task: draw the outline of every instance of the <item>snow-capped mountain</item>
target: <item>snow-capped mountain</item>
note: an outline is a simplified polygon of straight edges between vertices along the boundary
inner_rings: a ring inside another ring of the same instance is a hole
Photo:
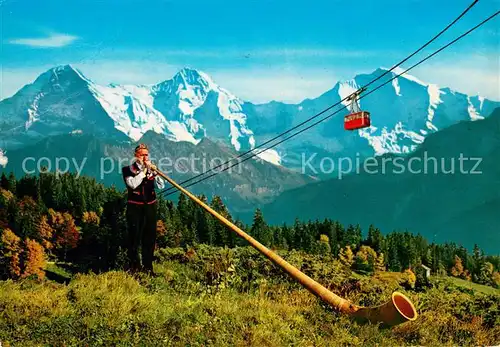
[[[67,65],[54,68],[44,73],[32,84],[26,86],[11,98],[1,101],[0,108],[3,123],[0,129],[0,133],[7,138],[6,147],[11,148],[18,148],[51,135],[75,132],[98,134],[106,137],[110,136],[137,141],[147,132],[151,130],[164,136],[173,141],[186,141],[196,144],[204,137],[208,136],[225,141],[237,150],[250,149],[255,145],[253,134],[245,125],[246,115],[241,112],[242,101],[213,82],[211,78],[202,72],[185,68],[178,73],[171,79],[152,86],[111,84],[107,86],[98,85],[87,78],[77,68]]]
[[[369,168],[362,168],[357,174],[345,175],[342,180],[335,178],[318,181],[303,187],[282,193],[270,204],[259,206],[268,223],[275,225],[292,224],[297,217],[303,220],[312,220],[330,218],[345,224],[358,224],[366,231],[371,223],[381,229],[384,234],[397,230],[406,230],[415,234],[420,233],[429,240],[436,242],[455,242],[471,249],[475,243],[490,254],[500,254],[500,234],[498,230],[500,223],[500,161],[500,106],[484,119],[459,123],[429,135],[418,149],[408,155],[386,154],[373,161]],[[246,223],[251,222],[254,214],[248,214],[241,219]],[[435,163],[425,158],[437,159]]]
[[[232,146],[237,150],[254,148],[255,142],[252,131],[246,127],[246,115],[241,112],[243,102],[226,90],[217,85],[207,74],[196,70],[184,68],[171,79],[158,84],[151,88],[153,107],[165,116],[176,129],[181,129],[181,139],[178,134],[177,140],[183,139],[191,142],[195,142],[206,136],[221,139],[227,138]]]
[[[118,133],[108,131],[114,127],[113,121],[104,110],[90,89],[91,82],[75,69],[68,66],[53,68],[42,74],[31,84],[25,86],[12,97],[0,101],[0,130],[1,146],[5,149],[15,149],[29,145],[50,136],[75,131],[80,131],[106,137],[121,138]],[[124,135],[121,139],[127,139]]]
[[[125,141],[138,141],[148,130],[162,134],[172,141],[185,141],[197,144],[204,136],[221,141],[239,151],[247,151],[323,111],[381,75],[385,74],[365,92],[359,102],[361,108],[370,112],[372,125],[368,128],[352,132],[344,131],[343,118],[349,111],[340,106],[334,107],[303,126],[284,136],[288,137],[340,109],[337,114],[258,156],[272,163],[316,174],[319,169],[326,170],[321,160],[342,157],[360,158],[387,153],[412,153],[427,135],[464,120],[478,120],[488,115],[500,104],[478,96],[472,97],[447,88],[423,82],[413,76],[405,74],[391,81],[401,70],[390,71],[380,68],[369,74],[360,74],[350,80],[337,82],[334,87],[317,98],[305,100],[298,104],[286,104],[276,101],[258,105],[243,101],[214,82],[206,73],[185,67],[172,78],[154,85],[97,85],[77,69],[69,65],[50,69],[10,98],[0,101],[0,127],[1,147],[5,149],[19,148],[53,135],[76,132]],[[386,82],[384,86],[374,92],[379,85]]]
[[[5,167],[7,164],[8,163],[8,159],[5,153],[1,148],[0,150],[0,166]]]
[[[334,87],[317,98],[305,100],[299,104],[287,104],[276,102],[261,105],[245,104],[244,111],[249,118],[248,126],[256,133],[257,144],[261,143],[323,111],[380,76],[385,75],[369,86],[359,101],[360,108],[371,113],[371,127],[351,132],[343,130],[343,117],[349,113],[349,104],[345,102],[333,108],[285,136],[287,137],[326,117],[324,121],[277,146],[275,150],[282,155],[281,162],[286,166],[304,169],[304,162],[318,170],[323,158],[336,159],[340,157],[359,158],[387,153],[411,153],[421,144],[426,136],[461,121],[481,119],[489,115],[500,103],[488,100],[478,96],[472,97],[448,88],[442,88],[437,85],[423,82],[414,76],[407,74],[396,77],[403,71],[399,67],[391,71],[381,68],[370,74],[361,74],[350,80],[338,82]],[[333,113],[341,109],[341,111],[328,118]],[[373,90],[383,84],[381,88]]]

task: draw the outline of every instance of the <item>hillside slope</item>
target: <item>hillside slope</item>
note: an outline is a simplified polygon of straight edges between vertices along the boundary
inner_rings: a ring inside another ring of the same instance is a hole
[[[417,305],[419,315],[416,321],[388,329],[359,324],[345,315],[338,314],[329,309],[317,298],[285,275],[254,250],[245,248],[228,250],[199,246],[194,257],[188,258],[182,249],[162,249],[159,253],[160,261],[154,264],[158,277],[139,276],[135,278],[122,271],[114,271],[101,274],[77,274],[67,285],[46,281],[40,283],[28,282],[0,282],[0,339],[3,343],[29,345],[35,344],[68,345],[99,342],[106,345],[131,344],[186,346],[278,346],[304,345],[333,346],[343,345],[354,346],[380,345],[385,346],[497,345],[499,341],[499,327],[498,294],[485,295],[478,291],[459,288],[448,281],[432,280],[433,288],[417,291],[404,289],[405,278],[404,274],[383,272],[372,276],[362,276],[349,272],[337,261],[326,257],[306,255],[298,252],[280,252],[283,257],[334,292],[355,303],[373,307],[387,301],[394,290],[402,291]]]
[[[13,171],[18,178],[27,173],[38,174],[44,165],[51,173],[56,171],[58,164],[60,172],[70,171],[93,177],[108,186],[113,184],[122,189],[126,189],[121,174],[121,167],[132,162],[134,144],[97,138],[87,134],[68,134],[50,137],[31,146],[8,152],[9,160],[5,168],[0,167],[0,173]],[[272,201],[280,192],[313,182],[312,178],[262,160],[251,159],[244,162],[189,188],[193,193],[208,196],[219,195],[227,205],[231,212],[252,211],[257,204]],[[200,173],[215,167],[238,155],[235,150],[223,144],[204,138],[196,145],[188,142],[171,142],[162,135],[150,131],[140,139],[150,146],[151,159],[157,164],[159,169],[168,174],[179,183]],[[167,197],[177,201],[178,193]],[[230,165],[240,162],[234,159]],[[215,170],[220,170],[228,165]]]
[[[386,232],[396,229],[408,229],[438,242],[455,242],[463,244],[470,248],[476,243],[487,252],[498,254],[500,250],[500,216],[499,212],[500,187],[500,109],[496,109],[491,116],[483,120],[462,122],[429,136],[418,150],[405,157],[386,155],[377,158],[376,163],[351,174],[285,192],[272,203],[263,207],[264,216],[269,222],[279,224],[284,222],[291,223],[296,216],[303,220],[328,217],[346,223],[359,223],[366,229],[371,222]]]

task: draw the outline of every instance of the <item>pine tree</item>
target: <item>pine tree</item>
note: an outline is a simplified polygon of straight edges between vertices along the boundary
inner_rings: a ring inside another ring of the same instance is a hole
[[[381,253],[377,256],[377,259],[375,265],[375,271],[378,272],[382,272],[386,270],[384,255],[385,254]]]
[[[481,268],[483,267],[484,261],[484,255],[480,249],[479,248],[477,244],[475,244],[473,250],[472,260],[473,264],[472,271],[472,277],[477,281],[481,276]]]
[[[378,253],[382,251],[383,244],[384,238],[380,230],[381,229],[376,228],[372,225],[369,226],[369,227],[367,239],[367,245],[369,246]]]
[[[248,228],[241,220],[237,219],[234,223],[236,226],[246,233],[249,234]],[[235,235],[235,246],[245,246],[243,245],[249,244],[244,239]]]
[[[200,243],[209,243],[209,220],[212,216],[202,208],[196,205],[193,209],[194,217],[194,221],[197,235]],[[202,202],[207,203],[207,199],[205,195],[202,195],[198,197]]]
[[[212,227],[215,233],[215,244],[219,246],[229,246],[234,243],[234,237],[233,232],[229,230],[227,226],[223,224],[217,219],[214,216],[213,219]],[[210,207],[222,216],[228,220],[232,222],[232,218],[227,208],[220,197],[221,196],[214,196],[211,202]]]
[[[32,197],[28,196],[24,196],[19,203],[18,213],[16,222],[18,227],[17,230],[19,236],[24,239],[28,238],[32,239],[36,239],[38,233],[37,231],[38,225],[37,225],[40,220],[41,216],[41,212],[39,206]]]
[[[353,265],[354,261],[354,255],[349,245],[346,246],[340,250],[339,258],[340,260],[345,266],[350,267]]]
[[[167,201],[163,196],[159,196],[158,200],[157,211],[158,220],[162,220],[163,221],[169,219],[169,215],[170,215]]]
[[[2,189],[9,190],[10,187],[8,179],[4,172],[3,171],[0,180],[0,186]]]
[[[305,227],[303,231],[303,238],[302,236],[303,242],[302,249],[307,252],[313,252],[313,250],[315,246],[316,241],[319,237],[319,233],[318,231],[317,224],[315,223],[310,220],[303,226]]]
[[[38,189],[41,199],[48,208],[55,208],[54,195],[54,176],[49,173],[40,173],[38,184]]]
[[[285,243],[283,234],[282,230],[280,226],[270,226],[270,230],[272,242],[272,246],[278,248],[283,248],[284,243]]]
[[[327,219],[325,219],[322,224],[320,228],[321,229],[320,233],[325,235],[328,237],[329,241],[329,245],[330,253],[332,253],[334,257],[338,257],[338,247],[336,229],[334,224],[331,220]]]
[[[211,215],[210,214],[207,218],[207,231],[208,229],[207,236],[207,243],[210,245],[216,245],[217,243],[218,228],[220,227],[219,223],[220,223],[216,218]]]
[[[444,267],[443,263],[441,259],[441,250],[435,243],[431,244],[430,249],[432,256],[431,271],[435,273],[439,273],[441,269],[439,266]]]
[[[259,242],[266,246],[270,246],[272,242],[272,236],[269,228],[265,221],[261,210],[258,207],[255,211],[252,226],[250,232],[253,237]]]
[[[192,215],[190,206],[188,198],[185,194],[181,193],[180,192],[177,208],[178,211],[183,225],[190,225],[190,221],[192,220]]]
[[[425,252],[424,255],[423,260],[423,264],[425,264],[427,266],[432,268],[433,263],[434,265],[433,252],[433,247],[429,246]]]
[[[283,237],[283,248],[288,250],[293,249],[294,241],[294,239],[293,228],[289,227],[284,223],[281,228]]]
[[[7,219],[7,223],[9,227],[14,233],[19,232],[19,223],[20,225],[19,216],[19,204],[18,199],[14,196],[14,197],[9,199],[7,202],[7,213],[6,211]]]
[[[356,249],[360,246],[362,239],[362,233],[361,229],[359,225],[353,226],[355,225],[350,224],[347,229],[345,235],[345,245],[349,245],[352,249]]]
[[[333,250],[334,254],[338,254],[339,253],[341,248],[347,244],[346,239],[346,232],[344,226],[338,221],[334,223],[335,233],[337,237],[334,247],[332,247],[332,252]]]
[[[82,218],[82,242],[87,245],[96,244],[100,242],[99,237],[99,232],[100,218],[95,211],[84,211]]]
[[[331,250],[328,236],[324,234],[321,234],[319,239],[316,243],[315,251],[314,253],[321,255],[327,255],[331,254]]]
[[[303,223],[296,217],[294,222],[292,235],[293,233],[293,249],[302,249],[303,247],[303,238],[304,230]]]
[[[399,249],[399,254],[402,255],[402,266],[405,268],[412,268],[416,266],[416,264],[420,263],[420,259],[419,259],[417,250],[414,242],[413,237],[410,233],[406,232],[403,237],[402,243],[403,247]]]
[[[176,237],[175,230],[170,221],[166,221],[158,220],[157,223],[157,247],[159,248],[174,247],[178,247],[180,244],[180,238]]]
[[[10,190],[15,196],[17,192],[17,181],[15,177],[13,172],[10,172],[8,179],[8,190]]]
[[[53,184],[51,198],[53,204],[52,208],[56,210],[61,210],[65,209],[64,203],[63,188],[62,182],[60,178],[56,179],[52,182]]]
[[[181,247],[192,246],[199,242],[198,241],[197,238],[194,224],[190,224],[192,225],[183,225],[181,238]]]
[[[481,267],[480,269],[479,282],[480,283],[488,285],[492,285],[493,283],[493,277],[494,269],[493,264],[489,263],[490,262],[485,262]]]
[[[81,217],[86,210],[87,212],[87,194],[86,190],[83,186],[83,180],[81,180],[76,182],[76,186],[73,194],[74,210],[73,209],[75,217]]]
[[[471,269],[472,258],[469,255],[467,250],[464,246],[460,246],[457,251],[457,255],[459,256],[462,261],[462,263],[465,271],[466,268],[467,270]]]
[[[356,254],[354,261],[355,267],[356,269],[366,271],[373,272],[375,269],[375,265],[377,261],[377,255],[375,251],[371,247],[367,246],[361,246],[359,250]]]
[[[2,188],[0,188],[0,230],[8,228],[9,224],[9,205],[11,200],[15,200],[13,194],[9,191]]]
[[[171,236],[173,244],[172,247],[180,247],[182,239],[182,234],[184,227],[177,209],[173,209],[171,213]],[[166,224],[167,230],[167,234],[169,230],[168,225],[168,224]]]
[[[398,247],[396,239],[395,234],[391,234],[390,237],[388,244],[388,258],[387,262],[388,264],[389,270],[394,272],[398,272],[402,271],[402,266],[401,262],[399,258]]]

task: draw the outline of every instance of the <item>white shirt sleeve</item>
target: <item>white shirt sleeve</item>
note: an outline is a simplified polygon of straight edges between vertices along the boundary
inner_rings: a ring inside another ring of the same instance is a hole
[[[128,186],[132,189],[134,189],[140,185],[143,180],[146,176],[144,172],[142,170],[138,175],[134,176],[130,176],[126,178],[126,182]]]

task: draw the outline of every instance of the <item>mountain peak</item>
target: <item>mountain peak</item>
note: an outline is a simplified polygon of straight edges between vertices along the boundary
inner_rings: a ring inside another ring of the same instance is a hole
[[[76,72],[76,68],[75,68],[70,64],[65,64],[63,65],[59,65],[49,70],[51,70],[57,73],[60,72]]]
[[[152,87],[153,92],[157,92],[161,91],[165,92],[169,92],[173,90],[178,90],[179,86],[183,89],[193,86],[198,88],[202,87],[201,88],[207,92],[211,90],[216,90],[218,87],[213,81],[210,76],[203,72],[189,67],[185,67],[180,70],[170,79],[159,83]]]
[[[191,75],[195,76],[199,76],[200,74],[200,73],[197,69],[187,66],[183,68],[176,74],[180,74],[184,76],[191,76]]]
[[[59,65],[47,71],[51,72],[59,76],[62,75],[75,75],[80,78],[86,81],[90,81],[89,80],[79,69],[75,67],[71,64],[67,64],[63,65]]]
[[[52,68],[43,73],[35,80],[35,85],[40,83],[44,84],[51,83],[51,84],[58,83],[62,80],[69,81],[91,83],[93,82],[85,76],[80,70],[70,64],[66,64],[64,65],[60,65]]]
[[[401,74],[400,78],[401,77],[402,77],[406,79],[417,83],[421,85],[426,87],[429,86],[429,83],[424,82],[419,79],[416,77],[407,73],[403,73],[406,69],[403,68],[399,66],[390,71],[395,75],[397,75]],[[374,72],[375,75],[378,71],[384,73],[390,70],[389,68],[381,67]]]
[[[189,67],[185,67],[179,71],[173,78],[176,84],[184,83],[188,85],[200,85],[208,89],[215,89],[217,85],[213,82],[212,78],[205,73],[201,71]]]

